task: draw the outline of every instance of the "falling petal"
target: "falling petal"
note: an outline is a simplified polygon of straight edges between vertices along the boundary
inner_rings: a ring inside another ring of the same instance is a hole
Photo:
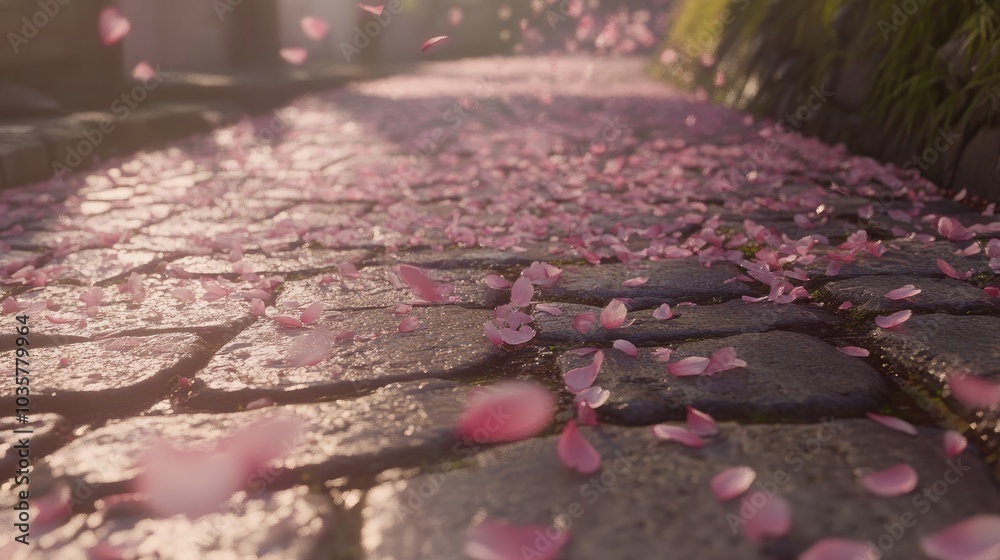
[[[583,474],[592,474],[601,468],[601,457],[594,447],[580,434],[574,420],[570,420],[565,427],[558,441],[557,448],[558,455],[564,466]]]
[[[421,51],[426,51],[433,46],[439,43],[448,39],[448,36],[438,36],[429,39],[423,43],[421,47]]]
[[[310,39],[316,41],[322,40],[326,35],[329,30],[329,26],[327,22],[318,18],[310,16],[306,16],[300,21],[300,25],[305,35]]]
[[[870,352],[866,349],[854,346],[845,346],[836,348],[841,352],[845,354],[850,356],[861,357],[866,357],[870,355]]]
[[[738,466],[726,469],[720,472],[711,479],[710,483],[710,487],[716,499],[721,502],[725,502],[736,498],[743,494],[749,489],[756,478],[756,474],[754,470],[747,466]]]
[[[904,310],[893,314],[876,316],[875,323],[880,327],[887,329],[897,326],[908,320],[913,313],[909,310]]]
[[[155,70],[149,63],[143,61],[136,64],[131,73],[131,76],[138,81],[146,81],[151,80],[156,77],[157,74]]]
[[[310,324],[319,319],[323,311],[323,306],[321,302],[314,302],[305,309],[300,316],[299,319],[303,324]]]
[[[673,314],[670,305],[666,304],[663,304],[653,312],[653,317],[658,320],[667,320],[672,318]]]
[[[495,274],[488,274],[485,279],[487,286],[493,289],[501,289],[509,287],[510,283],[505,279]]]
[[[912,436],[916,436],[917,432],[913,425],[901,419],[891,416],[881,415],[869,412],[865,415],[870,419],[886,427]]]
[[[613,342],[613,347],[629,356],[633,357],[637,357],[638,351],[634,344],[626,340],[622,339],[618,339]]]
[[[472,560],[523,560],[526,556],[538,560],[554,560],[570,538],[569,531],[561,531],[554,528],[540,525],[510,525],[501,522],[487,520],[469,529],[464,548],[465,554]],[[557,536],[553,539],[546,537],[544,549],[536,544],[540,534]]]
[[[600,317],[600,323],[603,328],[608,329],[616,329],[623,326],[627,313],[627,309],[622,301],[613,298],[610,303],[602,310]]]
[[[1000,383],[992,382],[974,375],[959,373],[951,373],[947,380],[952,396],[967,405],[979,409],[990,409],[1000,405]]]
[[[770,496],[763,492],[757,491],[742,499],[742,503],[754,506],[759,503],[765,504],[755,509],[754,514],[748,519],[742,527],[744,535],[752,541],[759,542],[767,538],[780,538],[787,534],[791,526],[791,508],[787,501],[777,495]]]
[[[330,331],[324,327],[322,327],[312,332],[295,338],[289,346],[286,358],[286,364],[290,367],[306,367],[315,365],[326,359],[331,354],[333,342]]]
[[[716,422],[713,417],[706,413],[698,410],[688,405],[687,410],[686,422],[689,430],[693,433],[701,437],[706,437],[718,434],[719,430]]]
[[[694,448],[701,448],[704,444],[703,440],[696,434],[685,428],[667,424],[660,424],[652,427],[652,431],[655,437],[662,441],[670,441],[680,443],[686,446]]]
[[[469,401],[456,428],[456,437],[473,439],[477,443],[516,441],[534,436],[550,424],[554,415],[556,405],[554,396],[542,386],[533,382],[511,381],[476,388],[469,396]]]
[[[577,415],[577,419],[580,425],[593,426],[599,425],[596,414],[587,402],[582,401],[577,403],[576,402]]]
[[[99,32],[102,43],[106,46],[110,46],[118,42],[126,36],[129,32],[131,24],[115,7],[107,7],[102,9],[99,15]]]
[[[966,448],[968,443],[966,438],[961,434],[952,430],[948,430],[943,437],[944,449],[946,457],[950,458],[961,454]]]
[[[920,293],[923,291],[911,284],[909,284],[890,291],[883,296],[891,300],[897,300],[911,297]]]
[[[983,514],[967,518],[946,528],[939,532],[921,539],[920,546],[926,555],[935,560],[991,560],[995,558],[1000,558],[1000,515],[992,514]]]
[[[357,6],[364,11],[368,12],[376,16],[381,16],[384,9],[384,5],[367,5],[358,3]]]
[[[405,333],[410,332],[418,328],[419,324],[419,319],[415,316],[408,316],[401,321],[398,326],[398,331],[401,333]]]
[[[444,299],[437,285],[423,272],[415,267],[407,265],[399,265],[399,277],[413,292],[419,298],[429,302],[442,302]]]
[[[912,492],[918,484],[918,476],[915,470],[909,465],[905,463],[901,463],[883,470],[870,473],[862,477],[862,484],[872,493],[881,497],[894,497]]]
[[[836,538],[824,538],[815,543],[798,557],[798,560],[879,560],[881,554],[871,543],[853,540]]]
[[[282,59],[283,59],[290,64],[296,66],[303,64],[308,59],[308,50],[304,48],[289,47],[280,49],[279,53]]]

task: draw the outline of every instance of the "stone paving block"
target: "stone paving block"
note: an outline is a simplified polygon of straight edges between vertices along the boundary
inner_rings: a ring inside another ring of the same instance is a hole
[[[943,277],[943,274],[936,264],[937,259],[943,259],[961,273],[971,269],[974,273],[989,272],[988,260],[982,254],[969,257],[964,257],[954,254],[957,249],[964,248],[967,244],[952,244],[944,241],[928,244],[905,240],[891,240],[883,243],[888,250],[880,257],[876,258],[863,251],[859,252],[854,262],[844,263],[840,271],[833,279],[850,278],[875,275],[909,275]],[[813,276],[822,276],[827,264],[808,266]],[[823,250],[817,250],[815,254],[823,254]]]
[[[111,414],[120,409],[134,410],[142,402],[152,403],[166,395],[172,387],[169,380],[177,375],[192,376],[197,363],[209,359],[208,349],[198,336],[187,334],[167,334],[147,337],[126,337],[47,348],[32,348],[28,357],[32,392],[41,396],[32,402],[31,410],[59,412],[65,414]],[[12,410],[14,406],[15,385],[10,383],[0,389],[0,402]],[[0,358],[6,363],[14,363],[15,351],[0,352]]]
[[[883,329],[873,325],[872,337],[881,348],[887,360],[901,370],[932,380],[941,380],[953,370],[960,369],[1000,382],[1000,344],[996,343],[1000,325],[1000,317],[986,316],[961,316],[942,314],[913,315],[909,320],[892,329]]]
[[[982,462],[969,452],[950,460],[944,458],[939,430],[921,429],[918,437],[906,436],[862,419],[799,425],[743,425],[722,423],[720,435],[707,440],[702,450],[656,441],[648,429],[615,427],[581,428],[581,433],[602,455],[601,473],[583,477],[563,466],[556,455],[557,436],[537,438],[478,454],[475,468],[428,474],[382,484],[368,493],[361,541],[369,558],[464,560],[463,548],[468,528],[482,517],[514,524],[560,525],[571,532],[571,539],[558,557],[582,560],[662,558],[667,549],[671,558],[714,560],[794,558],[822,537],[841,537],[885,544],[885,560],[922,559],[918,540],[966,517],[1000,510],[1000,493]],[[709,480],[725,468],[747,464],[757,472],[752,490],[776,493],[789,502],[792,516],[790,534],[774,543],[758,546],[740,535],[740,526],[758,511],[748,499],[719,504],[710,491]],[[878,498],[866,490],[857,479],[859,469],[883,469],[902,462],[909,463],[920,476],[916,491],[894,498]],[[910,527],[895,536],[888,527],[903,522]],[[537,545],[539,551],[547,544],[544,536]]]
[[[528,267],[534,262],[550,262],[561,268],[564,261],[582,263],[584,259],[568,251],[554,254],[549,252],[549,245],[535,244],[528,244],[523,251],[513,251],[479,247],[470,247],[458,249],[449,248],[442,251],[405,251],[385,257],[383,262],[388,265],[404,263],[420,267],[447,269],[472,268],[500,268]],[[517,280],[518,274],[505,275],[511,281]]]
[[[234,430],[275,414],[286,414],[302,419],[303,423],[298,440],[289,443],[287,456],[271,464],[275,469],[293,469],[292,479],[298,482],[300,474],[310,474],[312,480],[328,480],[349,475],[376,473],[386,468],[418,464],[434,454],[448,452],[453,446],[453,425],[465,405],[468,388],[447,381],[431,380],[392,384],[358,398],[230,413],[175,414],[167,416],[145,416],[113,421],[80,437],[48,456],[39,470],[54,478],[67,477],[79,479],[93,487],[127,482],[139,473],[135,461],[154,438],[160,437],[179,449],[198,449],[210,447]]]
[[[331,269],[335,274],[339,263],[351,263],[357,265],[371,256],[371,252],[360,250],[334,251],[301,248],[296,250],[279,252],[270,254],[250,253],[243,254],[239,265],[242,270],[261,275],[284,274],[308,274]],[[192,274],[218,275],[233,274],[236,264],[226,255],[210,255],[182,257],[169,263],[170,269],[180,269]]]
[[[757,421],[761,419],[813,420],[832,415],[844,416],[874,410],[889,387],[880,374],[859,358],[847,356],[824,342],[803,334],[774,331],[760,334],[747,334],[678,345],[671,361],[690,356],[710,357],[715,350],[728,346],[734,347],[738,358],[747,362],[747,366],[717,373],[712,376],[675,377],[667,372],[667,364],[659,362],[644,348],[636,359],[614,349],[606,349],[604,363],[594,384],[611,391],[610,400],[597,411],[610,422],[641,425],[684,418],[686,406],[691,405],[718,418]],[[565,354],[558,359],[560,371],[564,372],[590,363],[592,356]]]
[[[360,277],[339,279],[327,285],[321,285],[318,278],[286,282],[278,302],[296,302],[306,304],[321,300],[327,309],[347,310],[354,309],[386,308],[418,299],[408,287],[396,287],[390,282],[388,272],[395,267],[371,266],[359,269]],[[509,290],[492,290],[485,283],[484,279],[491,271],[478,269],[438,270],[426,269],[425,273],[444,290],[444,284],[450,284],[454,289],[450,295],[459,299],[447,303],[476,307],[491,308],[509,301]]]
[[[279,399],[319,397],[337,393],[347,393],[400,380],[439,377],[483,376],[489,364],[501,354],[483,335],[483,325],[492,315],[489,311],[468,309],[452,306],[413,308],[407,317],[416,317],[420,323],[416,330],[404,333],[397,331],[402,318],[385,309],[325,313],[317,323],[305,328],[286,328],[270,319],[262,319],[224,346],[197,376],[201,392],[191,404],[219,405],[223,401],[244,403],[263,396]],[[313,366],[295,368],[286,365],[286,359],[297,339],[312,334],[316,328],[328,328],[330,340],[339,333],[350,330],[352,338],[332,342],[330,356]],[[271,316],[282,314],[297,317],[300,312],[275,311]]]
[[[538,330],[538,340],[545,342],[592,342],[609,343],[618,339],[624,339],[636,344],[645,344],[676,341],[694,338],[718,337],[786,328],[814,328],[839,325],[842,320],[819,309],[798,304],[748,303],[738,299],[719,304],[672,307],[673,318],[663,321],[654,318],[652,309],[633,311],[628,314],[626,321],[636,320],[633,324],[624,328],[608,330],[597,324],[585,335],[573,329],[573,318],[578,314],[588,312],[600,316],[602,308],[575,304],[555,304],[563,311],[562,315],[553,315],[536,310],[534,327]]]
[[[1000,311],[1000,300],[991,297],[983,291],[967,283],[948,278],[941,279],[899,275],[862,277],[830,282],[819,289],[821,298],[833,302],[830,308],[835,308],[845,301],[853,302],[852,312],[864,314],[886,314],[904,309],[920,310],[941,312]],[[921,290],[919,294],[904,299],[892,300],[885,297],[886,293],[906,285],[912,285]]]
[[[62,560],[92,560],[96,558],[109,558],[108,552],[89,551],[100,543],[118,549],[119,558],[156,558],[164,560],[206,560],[218,558],[250,558],[272,560],[308,560],[313,558],[329,533],[337,531],[333,515],[334,506],[329,496],[310,492],[305,486],[280,491],[248,495],[242,492],[236,494],[216,512],[194,519],[179,515],[167,518],[151,518],[126,508],[106,508],[94,513],[77,515],[33,542],[40,543],[29,548],[19,545],[10,560],[40,560],[54,558]]]
[[[101,283],[121,275],[126,275],[133,270],[147,265],[157,258],[157,253],[145,251],[127,251],[111,249],[93,249],[74,252],[64,257],[52,259],[47,266],[66,267],[64,271],[59,275],[58,280],[78,283],[84,285],[93,285]]]
[[[0,443],[0,472],[7,474],[13,473],[19,458],[18,450],[14,448],[20,438],[30,438],[30,454],[32,462],[57,448],[63,441],[69,438],[70,426],[62,415],[51,413],[31,413],[29,417],[29,422],[25,423],[18,422],[15,417],[9,415],[0,421],[0,430],[6,435]],[[15,430],[30,430],[29,433],[16,433]]]
[[[654,306],[664,302],[690,301],[721,298],[732,299],[745,295],[758,295],[740,282],[723,283],[741,272],[738,268],[727,263],[716,263],[711,267],[703,267],[695,259],[672,259],[648,263],[648,268],[629,269],[621,263],[564,267],[560,280],[550,287],[537,290],[536,299],[548,299],[605,306],[612,298],[633,298],[633,308]],[[621,287],[623,281],[640,276],[648,278],[648,283],[635,287]]]
[[[250,321],[250,304],[236,294],[211,302],[202,299],[206,292],[197,281],[146,276],[143,281],[146,296],[142,304],[134,304],[129,293],[120,293],[115,286],[104,288],[104,299],[97,308],[97,317],[87,317],[86,307],[79,299],[87,288],[78,286],[54,285],[33,289],[17,295],[15,300],[33,306],[28,309],[33,321],[32,344],[50,345],[55,342],[86,339],[109,335],[146,333],[165,330],[198,329],[231,329]],[[198,299],[192,302],[182,301],[171,295],[173,290],[181,288],[190,289]],[[11,349],[14,341],[0,338],[0,350]],[[240,286],[248,290],[251,286],[245,283]]]
[[[34,133],[33,127],[21,126],[3,126],[1,135],[3,140],[0,144],[0,167],[4,175],[4,186],[9,187],[41,181],[49,177],[53,172],[49,149],[45,142]]]

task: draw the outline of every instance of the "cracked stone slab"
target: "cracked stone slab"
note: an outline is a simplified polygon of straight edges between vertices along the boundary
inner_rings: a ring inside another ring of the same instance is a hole
[[[740,273],[739,269],[727,263],[716,263],[711,267],[705,267],[692,259],[670,259],[661,261],[650,262],[648,268],[628,268],[621,263],[565,267],[559,281],[552,286],[537,290],[536,299],[550,299],[605,306],[612,298],[632,298],[634,307],[648,307],[659,303],[720,298],[729,299],[738,298],[742,295],[758,295],[740,282],[724,283]],[[635,287],[622,287],[623,281],[640,276],[649,278],[648,283]]]
[[[778,305],[769,302],[747,303],[741,300],[732,300],[720,304],[672,307],[674,318],[663,321],[654,318],[652,309],[633,311],[628,314],[627,321],[634,319],[634,323],[627,327],[610,330],[601,328],[599,322],[586,335],[574,330],[572,325],[574,316],[580,313],[590,312],[599,317],[603,308],[574,304],[555,304],[563,311],[562,315],[553,315],[537,310],[534,315],[539,341],[554,342],[590,342],[609,343],[617,339],[624,339],[636,344],[644,344],[675,341],[696,338],[730,336],[753,332],[762,332],[778,328],[805,327],[815,327],[838,324],[841,319],[815,308],[793,304]]]
[[[600,415],[613,422],[636,425],[643,425],[684,418],[687,404],[722,419],[760,420],[816,420],[824,416],[857,414],[875,409],[889,387],[880,374],[860,359],[848,356],[816,338],[796,333],[774,331],[760,334],[747,334],[683,344],[676,347],[672,362],[688,356],[711,356],[716,349],[733,346],[738,358],[746,361],[748,366],[717,373],[712,376],[675,377],[667,372],[667,364],[659,362],[644,348],[636,359],[614,349],[605,349],[605,358],[595,383],[611,392],[609,402],[598,409]],[[592,356],[582,357],[567,353],[557,359],[561,373],[590,363]]]
[[[311,395],[318,397],[336,393],[347,393],[395,381],[439,377],[457,377],[483,374],[486,367],[499,356],[499,351],[483,336],[483,324],[493,315],[487,310],[472,310],[454,306],[438,306],[413,309],[406,317],[416,317],[419,321],[418,329],[405,333],[397,332],[402,318],[385,309],[325,313],[316,323],[305,328],[290,328],[282,326],[270,318],[260,320],[223,347],[197,375],[199,394],[193,402],[217,403],[221,400],[246,402],[263,395],[278,399]],[[316,365],[296,368],[285,364],[291,347],[299,337],[307,336],[318,328],[328,328],[330,338],[349,330],[353,337],[331,343],[330,355]],[[297,311],[286,315],[299,316]]]
[[[27,310],[33,319],[32,343],[49,345],[121,334],[136,334],[159,330],[184,329],[232,329],[250,319],[250,304],[234,294],[212,302],[202,300],[205,292],[197,281],[147,276],[143,281],[146,297],[141,304],[133,303],[128,293],[119,293],[117,286],[104,287],[104,300],[99,304],[96,317],[87,316],[86,307],[78,300],[86,288],[77,286],[55,285],[30,290],[16,296],[17,302],[32,306]],[[178,300],[170,294],[175,288],[187,288],[193,291],[197,299],[192,302]],[[0,339],[0,350],[13,349],[13,340]],[[250,284],[241,284],[248,290]]]
[[[962,316],[943,314],[913,315],[909,320],[892,329],[884,329],[873,326],[872,335],[889,361],[904,371],[918,373],[928,379],[941,381],[949,372],[959,369],[1000,382],[1000,346],[996,342],[1000,326],[1000,317],[986,316]]]
[[[357,264],[371,256],[371,252],[358,250],[339,251],[317,250],[301,248],[294,250],[268,254],[252,253],[244,254],[238,264],[225,255],[188,256],[172,261],[170,265],[171,269],[180,269],[192,274],[218,275],[235,273],[234,267],[242,271],[260,275],[277,274],[307,274],[335,268],[342,263]]]
[[[82,513],[74,516],[36,541],[37,545],[16,551],[10,560],[39,560],[53,558],[64,560],[89,560],[108,557],[88,551],[99,543],[110,544],[119,549],[122,558],[156,558],[164,560],[206,560],[220,558],[254,558],[272,560],[306,560],[314,558],[326,535],[337,530],[334,524],[334,506],[329,496],[311,492],[305,485],[285,490],[249,495],[241,491],[221,505],[219,511],[193,519],[180,515],[167,518],[151,518],[127,508],[105,507],[94,513]]]
[[[387,308],[418,299],[407,286],[398,287],[390,281],[389,272],[394,267],[371,266],[359,269],[359,278],[338,278],[335,282],[325,285],[320,284],[320,278],[286,282],[284,290],[278,300],[279,306],[289,302],[308,304],[317,301],[322,301],[327,309],[347,310],[353,309]],[[446,303],[486,308],[492,308],[509,300],[509,291],[493,290],[486,285],[484,279],[491,271],[474,269],[442,270],[426,269],[424,273],[442,288],[449,283],[453,289],[451,295],[457,299]]]
[[[912,276],[893,275],[852,278],[829,283],[820,288],[821,297],[839,303],[849,301],[853,303],[852,312],[864,314],[884,314],[909,309],[942,312],[1000,311],[1000,300],[991,297],[982,290],[960,281],[949,278],[925,278]],[[912,285],[921,290],[917,295],[899,300],[891,300],[885,297],[885,293],[905,285]]]
[[[12,473],[19,458],[17,450],[13,446],[18,443],[18,439],[26,437],[30,438],[30,453],[33,461],[57,448],[63,440],[68,439],[70,427],[62,415],[51,413],[32,413],[29,417],[29,423],[18,423],[14,417],[6,417],[0,421],[0,429],[5,435],[4,441],[0,441],[0,471],[7,473]],[[31,430],[27,433],[18,433],[14,430]],[[13,409],[13,405],[7,408]]]
[[[270,465],[276,470],[291,469],[294,479],[307,474],[314,480],[325,480],[356,474],[371,474],[390,467],[414,465],[436,453],[445,452],[453,446],[453,425],[465,406],[468,388],[447,381],[431,380],[392,384],[357,398],[231,413],[206,413],[135,417],[111,422],[80,437],[45,458],[38,471],[56,479],[63,477],[78,479],[91,486],[114,485],[119,489],[139,473],[135,462],[154,438],[162,438],[179,449],[208,449],[236,429],[276,414],[291,415],[304,421],[299,438],[288,444],[287,455]]]
[[[177,375],[193,375],[196,362],[207,359],[207,349],[199,337],[189,334],[166,334],[146,337],[124,337],[45,348],[32,348],[28,358],[32,392],[45,396],[32,402],[32,410],[91,413],[96,410],[106,413],[125,407],[133,407],[142,402],[154,402],[165,395],[170,378]],[[0,390],[0,402],[11,409],[14,405],[15,387],[12,383]],[[0,352],[0,359],[7,363],[14,363],[15,351]]]
[[[862,250],[853,262],[844,264],[834,279],[881,275],[910,275],[944,277],[936,262],[938,258],[944,260],[961,273],[971,269],[974,273],[989,272],[988,260],[981,255],[966,257],[954,254],[956,250],[963,247],[959,245],[943,242],[929,244],[905,240],[882,241],[888,250],[880,257],[874,257]],[[825,263],[807,267],[814,275],[821,276],[827,267]]]
[[[605,560],[611,558],[661,558],[668,548],[672,557],[710,560],[795,558],[819,539],[832,536],[889,543],[886,560],[922,558],[918,540],[967,517],[1000,510],[1000,493],[982,462],[969,451],[951,460],[944,458],[940,430],[920,429],[918,437],[905,436],[863,419],[800,425],[745,425],[722,423],[720,435],[707,440],[704,449],[695,449],[656,441],[648,429],[606,426],[580,429],[602,456],[602,471],[589,477],[565,469],[556,455],[557,436],[536,438],[478,454],[473,468],[426,474],[382,484],[369,492],[363,514],[362,545],[369,558],[465,560],[463,549],[468,528],[482,517],[514,524],[559,525],[572,535],[559,557],[580,560]],[[789,502],[793,518],[788,536],[761,547],[744,538],[739,528],[758,511],[748,499],[719,504],[710,491],[710,479],[725,468],[746,464],[757,472],[752,490],[776,493]],[[857,472],[866,469],[883,469],[902,462],[909,463],[920,476],[915,492],[893,498],[875,497],[860,484]],[[907,523],[897,539],[886,526]],[[535,554],[546,545],[544,537],[537,542]]]

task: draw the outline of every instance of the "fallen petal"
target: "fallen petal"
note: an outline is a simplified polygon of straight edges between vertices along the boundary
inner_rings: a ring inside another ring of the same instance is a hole
[[[752,541],[759,542],[767,538],[780,538],[787,534],[791,526],[791,508],[787,501],[777,495],[770,496],[763,492],[757,491],[742,499],[742,503],[748,505],[754,513],[742,527],[743,534]],[[758,508],[754,507],[759,503],[765,504]]]
[[[557,445],[557,453],[564,466],[584,474],[592,474],[601,468],[601,457],[594,447],[580,435],[574,420],[570,420],[562,432]]]
[[[721,502],[725,502],[736,498],[746,492],[750,488],[756,477],[755,471],[751,468],[747,466],[738,466],[723,470],[712,478],[710,482],[710,487],[716,499]]]
[[[891,416],[881,415],[869,412],[865,415],[870,419],[886,427],[909,435],[916,436],[917,432],[913,425],[901,419]]]
[[[586,366],[568,371],[563,375],[564,382],[571,391],[578,392],[590,387],[596,379],[603,361],[603,351],[599,351],[594,354],[592,362]]]
[[[950,458],[961,454],[966,448],[968,443],[966,438],[961,434],[952,430],[948,430],[943,437],[944,449],[946,457]]]
[[[679,443],[692,448],[701,448],[704,444],[703,440],[696,434],[685,428],[667,424],[660,424],[652,427],[652,432],[656,438],[662,441],[671,441]]]
[[[939,532],[921,539],[920,546],[924,553],[935,560],[989,560],[1000,557],[1000,515],[992,514],[982,514],[967,518],[946,528]]]
[[[633,357],[637,357],[638,351],[634,344],[626,340],[622,339],[618,339],[613,342],[613,347],[616,349],[621,351],[627,355]]]
[[[427,51],[431,47],[447,39],[449,36],[438,36],[429,39],[423,43],[421,47],[421,51]]]
[[[875,323],[880,327],[888,329],[896,326],[906,321],[911,317],[912,313],[910,310],[905,310],[885,316],[880,315],[875,318]]]
[[[718,434],[719,430],[716,422],[713,417],[706,413],[698,410],[688,405],[687,411],[686,423],[689,430],[699,436],[704,437],[712,436]]]
[[[862,477],[862,484],[872,493],[881,497],[894,497],[912,492],[916,488],[918,481],[918,476],[915,470],[909,465],[905,463],[901,463],[883,470],[870,473]]]
[[[575,316],[573,320],[573,329],[582,334],[587,334],[593,327],[597,320],[597,316],[591,312],[585,312]]]
[[[323,306],[321,302],[315,302],[307,307],[300,316],[299,319],[303,324],[310,324],[319,319],[323,311]]]
[[[526,556],[538,560],[553,560],[569,540],[570,535],[569,531],[560,531],[554,528],[540,525],[510,525],[501,522],[487,520],[469,529],[468,535],[464,546],[464,552],[472,560],[523,560]],[[546,535],[544,548],[536,544],[540,534]],[[547,537],[553,534],[557,536],[553,539]]]
[[[670,305],[666,304],[663,304],[653,312],[653,317],[658,320],[667,320],[672,318],[673,314]]]
[[[891,300],[897,300],[907,298],[919,294],[922,290],[911,284],[909,285],[905,285],[899,288],[890,291],[883,296]]]
[[[798,560],[879,560],[881,553],[873,547],[871,543],[853,540],[836,538],[824,538],[815,543],[798,557]]]
[[[837,347],[840,352],[850,356],[861,357],[866,357],[870,355],[870,352],[866,349],[854,346]]]
[[[407,316],[399,323],[398,328],[398,332],[403,333],[410,332],[418,328],[419,324],[419,319],[415,316]]]
[[[610,303],[602,310],[600,317],[600,323],[603,328],[608,329],[615,329],[623,326],[627,313],[627,309],[622,301],[613,298]]]
[[[692,376],[701,375],[709,365],[710,358],[693,356],[685,358],[673,363],[668,363],[667,369],[670,374],[679,377]]]

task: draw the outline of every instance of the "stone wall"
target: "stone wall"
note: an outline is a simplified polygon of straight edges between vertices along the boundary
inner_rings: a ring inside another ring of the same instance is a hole
[[[716,101],[771,117],[787,128],[834,143],[841,142],[854,152],[870,155],[925,176],[954,193],[967,191],[966,202],[981,205],[1000,200],[1000,63],[977,59],[977,53],[1000,51],[997,35],[981,34],[950,23],[938,0],[905,0],[875,4],[866,0],[843,0],[835,3],[799,0],[734,0],[720,5],[711,17],[701,15],[699,23],[683,37],[674,35],[667,42],[655,72],[704,91]],[[974,14],[962,17],[979,17],[996,24],[1000,2],[980,2]],[[833,13],[822,12],[832,4],[837,4]]]

